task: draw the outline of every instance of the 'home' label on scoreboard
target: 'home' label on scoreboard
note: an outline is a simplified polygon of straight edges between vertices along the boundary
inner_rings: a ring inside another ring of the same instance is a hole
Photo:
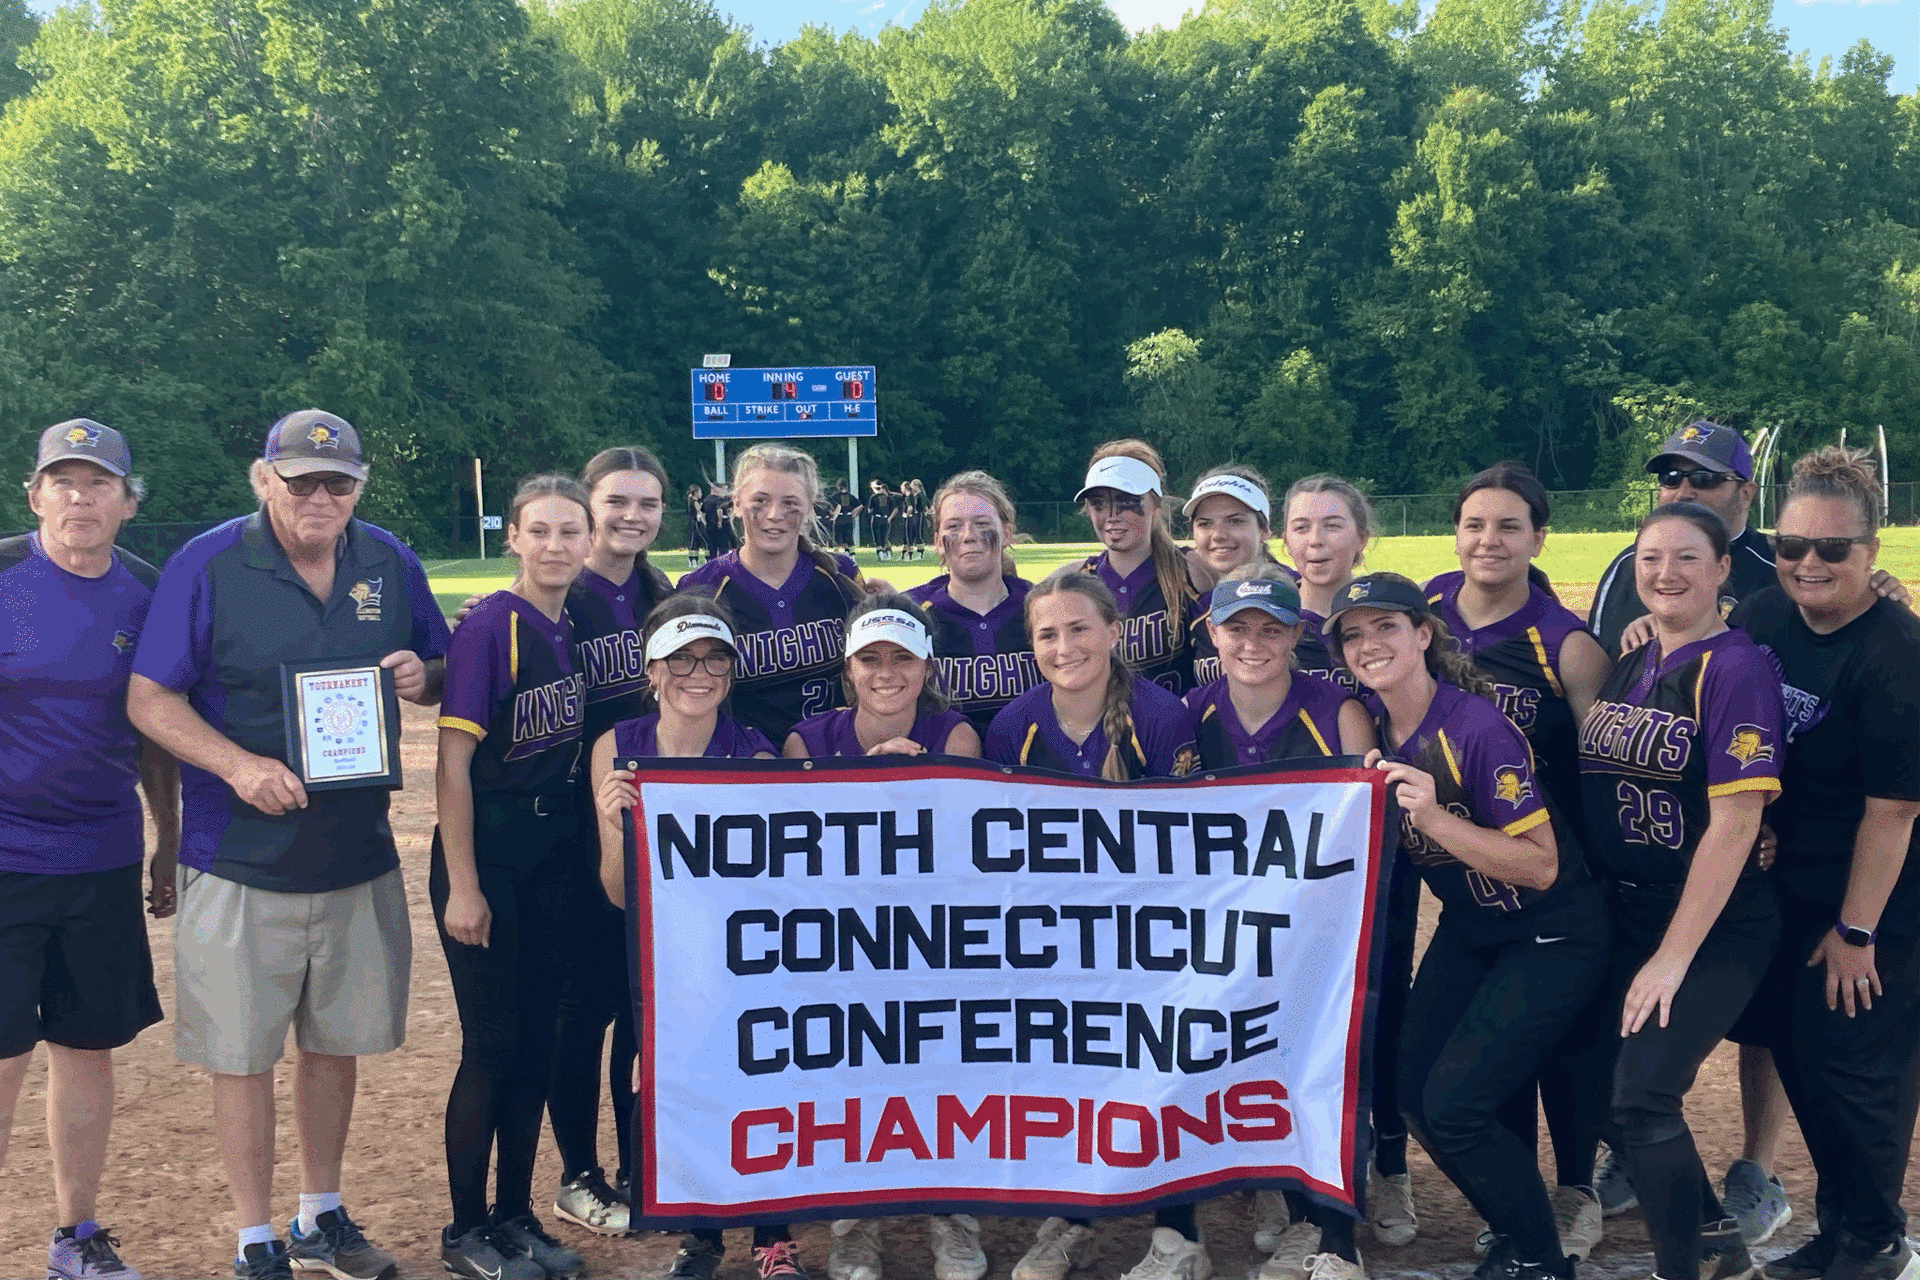
[[[690,369],[692,430],[694,439],[764,439],[806,437],[869,437],[877,435],[875,371],[873,366],[780,367],[776,368]]]

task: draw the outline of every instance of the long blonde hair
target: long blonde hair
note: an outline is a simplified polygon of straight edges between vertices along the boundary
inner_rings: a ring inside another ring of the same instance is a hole
[[[1126,457],[1150,466],[1159,478],[1163,491],[1155,500],[1155,514],[1149,528],[1149,550],[1161,596],[1166,605],[1166,624],[1169,648],[1178,651],[1187,636],[1186,619],[1191,604],[1200,594],[1191,581],[1188,561],[1172,537],[1169,499],[1164,492],[1167,473],[1161,454],[1150,444],[1137,438],[1123,438],[1104,443],[1096,449],[1089,460],[1089,467],[1108,457]]]
[[[937,542],[943,503],[951,497],[966,495],[975,496],[987,501],[1001,520],[1004,532],[1001,560],[1003,576],[1014,576],[1016,567],[1010,548],[1016,525],[1016,514],[1014,504],[1001,482],[989,473],[976,469],[962,472],[948,478],[936,491],[931,500],[929,508],[933,526],[928,532],[934,536],[944,558],[944,545]]]
[[[1102,727],[1107,737],[1108,749],[1102,763],[1101,776],[1107,780],[1130,781],[1121,746],[1135,737],[1131,708],[1133,672],[1117,649],[1109,654],[1110,666],[1102,709]],[[1102,620],[1109,625],[1117,625],[1121,620],[1114,596],[1098,577],[1070,564],[1055,571],[1033,587],[1026,597],[1024,612],[1029,639],[1031,644],[1035,601],[1045,597],[1068,592],[1081,594],[1091,601]]]

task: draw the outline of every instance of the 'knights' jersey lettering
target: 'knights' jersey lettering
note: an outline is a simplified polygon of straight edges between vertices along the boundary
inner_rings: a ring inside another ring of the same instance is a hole
[[[1024,602],[1032,584],[1014,576],[1003,577],[1008,596],[983,615],[952,599],[949,576],[942,575],[905,593],[922,606],[930,626],[935,660],[952,707],[962,712],[982,735],[998,710],[1042,682],[1025,628]]]
[[[672,590],[663,575],[643,564],[623,583],[616,584],[587,568],[569,591],[567,605],[580,655],[580,672],[586,691],[587,703],[584,742],[589,746],[617,722],[641,715],[647,686],[641,630],[651,609]]]
[[[471,767],[474,791],[553,796],[565,792],[574,780],[586,714],[586,687],[578,671],[570,616],[564,611],[557,622],[511,591],[499,591],[480,602],[455,632],[448,660],[439,727],[466,731],[479,740]]]
[[[1124,578],[1113,569],[1105,552],[1084,562],[1082,569],[1100,578],[1113,594],[1122,620],[1121,653],[1132,668],[1169,692],[1179,696],[1193,685],[1192,637],[1186,616],[1169,617],[1169,606],[1163,595],[1151,557]]]

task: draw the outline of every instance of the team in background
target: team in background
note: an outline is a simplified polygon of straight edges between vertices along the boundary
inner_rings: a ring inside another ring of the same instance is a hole
[[[177,916],[175,1054],[212,1074],[213,1116],[237,1212],[235,1276],[376,1279],[395,1265],[353,1222],[340,1193],[358,1055],[391,1051],[403,1038],[412,947],[384,789],[307,791],[283,762],[282,662],[377,660],[405,699],[441,708],[429,892],[463,1037],[443,1126],[451,1217],[439,1244],[447,1271],[476,1280],[578,1276],[584,1262],[535,1215],[532,1177],[544,1111],[562,1157],[555,1216],[605,1236],[629,1232],[635,1043],[623,932],[622,816],[647,757],[969,756],[1120,782],[1300,758],[1356,757],[1386,774],[1401,815],[1375,1033],[1366,1223],[1374,1245],[1404,1246],[1419,1233],[1409,1134],[1482,1217],[1476,1277],[1572,1277],[1614,1212],[1641,1205],[1662,1280],[1742,1280],[1789,1210],[1771,1164],[1789,1103],[1816,1169],[1817,1234],[1765,1268],[1768,1280],[1920,1280],[1900,1200],[1920,1094],[1920,626],[1876,558],[1879,480],[1863,451],[1824,447],[1798,460],[1771,537],[1749,527],[1753,462],[1737,431],[1706,421],[1683,427],[1649,460],[1660,501],[1603,577],[1587,620],[1568,612],[1536,565],[1551,523],[1547,492],[1525,466],[1502,462],[1467,481],[1453,509],[1458,569],[1421,583],[1364,565],[1375,530],[1365,496],[1338,476],[1307,477],[1276,499],[1256,471],[1230,464],[1202,474],[1183,503],[1192,545],[1176,542],[1165,466],[1150,445],[1116,440],[1096,450],[1077,495],[1102,550],[1031,584],[1014,572],[1014,504],[990,473],[827,493],[806,451],[764,443],[740,453],[725,483],[684,492],[694,569],[673,585],[649,560],[671,486],[650,452],[621,448],[519,486],[504,521],[519,576],[445,625],[412,552],[352,514],[370,471],[353,427],[311,409],[276,422],[249,477],[262,506],[190,542],[158,573],[113,545],[141,495],[126,439],[87,419],[48,428],[26,488],[40,528],[0,548],[0,1156],[34,1045],[49,1043],[48,1118],[58,1205],[48,1277],[134,1278],[95,1206],[112,1111],[112,1051],[161,1018],[140,911],[143,790],[160,834],[146,881],[149,912]],[[1251,1197],[1254,1280],[1362,1280],[1356,1219],[1278,1187]],[[1703,1060],[1725,1038],[1738,1040],[1748,1119],[1743,1156],[1714,1187],[1682,1105]],[[293,1027],[303,1187],[284,1239],[271,1220],[275,1064]],[[1188,1202],[1158,1209],[1147,1253],[1122,1280],[1209,1280],[1214,1267]],[[1062,1280],[1094,1253],[1097,1221],[1048,1217],[1012,1269],[1013,1280]],[[925,1274],[980,1280],[990,1267],[975,1217],[931,1217]],[[859,519],[884,559],[934,549],[945,572],[904,594],[865,578],[850,555]],[[832,1222],[829,1280],[881,1280],[881,1218]],[[762,1278],[808,1274],[786,1226],[754,1225],[750,1249]],[[669,1275],[714,1277],[726,1252],[719,1230],[687,1234]],[[1437,929],[1414,971],[1420,884],[1440,903]],[[603,1086],[619,1138],[611,1178],[595,1146]],[[1536,1157],[1541,1116],[1553,1151],[1550,1185]]]

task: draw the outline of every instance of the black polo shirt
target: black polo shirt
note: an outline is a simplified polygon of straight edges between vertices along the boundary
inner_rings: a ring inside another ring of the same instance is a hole
[[[1587,623],[1607,654],[1616,660],[1620,655],[1620,636],[1628,624],[1650,612],[1637,594],[1633,561],[1633,543],[1619,553],[1600,577]],[[1730,542],[1731,574],[1722,588],[1722,613],[1777,581],[1772,550],[1765,536],[1750,526]]]
[[[228,522],[188,542],[163,569],[133,665],[134,672],[187,695],[192,706],[206,721],[248,752],[284,761],[287,757],[281,664],[311,660],[370,663],[398,650],[411,650],[427,661],[445,655],[450,637],[417,557],[391,534],[355,519],[339,540],[332,596],[323,602],[311,592],[274,537],[264,511]],[[389,792],[376,786],[309,793],[307,808],[269,817],[241,800],[215,775],[183,763],[182,864],[258,888],[282,892],[323,892],[368,882],[399,864],[388,819]]]

